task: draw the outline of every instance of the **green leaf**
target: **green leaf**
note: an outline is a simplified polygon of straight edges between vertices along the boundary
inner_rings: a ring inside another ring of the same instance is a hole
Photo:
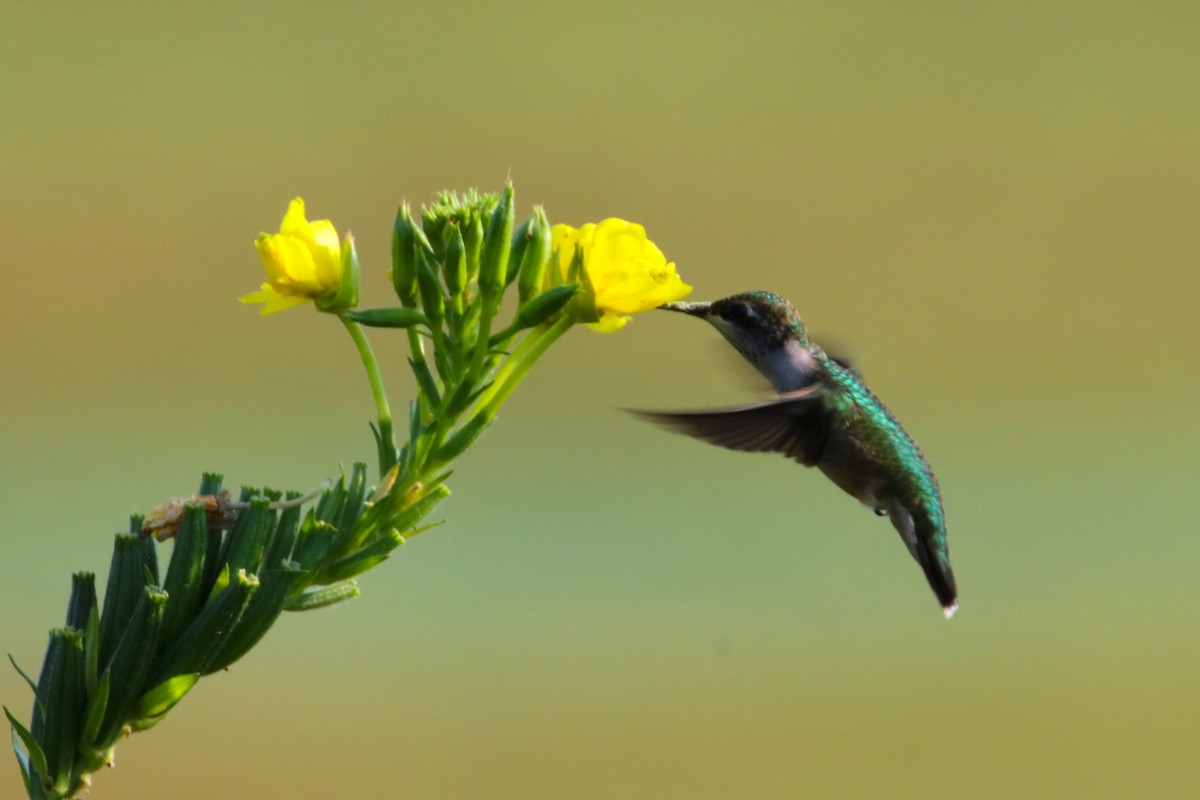
[[[44,717],[45,711],[45,707],[39,694],[36,682],[17,664],[10,653],[9,658],[14,668],[30,687],[35,697],[35,702]]]
[[[449,437],[437,452],[436,457],[438,462],[445,463],[451,461],[463,452],[492,424],[493,420],[481,414],[460,425],[457,431]]]
[[[187,694],[199,679],[200,672],[176,675],[156,685],[140,697],[132,715],[135,720],[140,720],[164,715]]]
[[[147,536],[139,539],[139,549],[142,563],[146,573],[147,584],[156,586],[160,584],[157,543],[153,536]]]
[[[84,638],[85,686],[89,696],[96,690],[99,668],[100,634],[99,636],[100,622],[99,612],[97,604],[93,603],[85,629]]]
[[[346,479],[344,473],[336,483],[323,492],[315,507],[316,517],[318,521],[334,524],[337,517],[345,501],[346,487]]]
[[[81,747],[90,748],[95,744],[107,709],[110,687],[111,672],[106,671],[99,680],[95,689],[90,695],[85,716],[84,724],[80,738]]]
[[[422,312],[414,308],[406,307],[390,307],[344,312],[341,316],[369,327],[390,328],[409,328],[415,326],[428,326],[428,320]]]
[[[569,283],[553,287],[535,296],[522,304],[517,315],[517,324],[522,328],[530,328],[545,322],[558,313],[581,291],[581,286],[576,283]]]
[[[404,537],[397,531],[393,530],[374,542],[328,566],[319,573],[317,581],[321,583],[333,583],[352,578],[372,568],[388,558],[391,552],[404,543]]]
[[[10,728],[13,749],[18,761],[25,787],[28,794],[32,794],[30,790],[31,786],[31,767],[28,755],[22,745],[21,740],[15,728]]]
[[[39,744],[27,728],[19,722],[5,705],[3,710],[15,733],[24,745],[34,772],[42,776],[47,776],[48,771],[46,759],[44,752]]]
[[[438,388],[436,380],[425,361],[417,361],[409,357],[408,361],[417,380],[418,386],[430,405],[435,406],[440,403],[441,393]]]
[[[345,546],[352,546],[352,536],[359,518],[362,516],[367,492],[367,468],[364,462],[355,462],[352,466],[351,476],[347,487],[345,500],[337,519],[333,520],[339,532],[339,549]]]
[[[215,581],[206,601],[209,602],[227,588],[229,581],[229,565],[225,564],[222,568]]]
[[[163,714],[158,716],[131,721],[129,724],[130,732],[135,733],[144,731],[154,727],[165,719],[167,715]]]
[[[276,522],[276,526],[263,560],[263,572],[279,568],[284,561],[291,557],[302,512],[302,505],[293,505],[283,510]],[[286,499],[291,500],[301,495],[290,491]]]

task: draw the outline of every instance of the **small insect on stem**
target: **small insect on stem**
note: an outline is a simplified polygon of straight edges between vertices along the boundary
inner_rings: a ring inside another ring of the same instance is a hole
[[[227,489],[215,494],[173,498],[154,508],[147,514],[142,526],[141,537],[146,538],[152,536],[160,543],[176,536],[183,522],[185,506],[189,504],[203,504],[205,508],[206,522],[209,530],[225,529],[232,525],[237,512],[251,507],[249,502],[232,500]],[[334,485],[331,479],[326,479],[318,487],[299,497],[268,503],[268,509],[285,509],[301,505],[314,499]]]

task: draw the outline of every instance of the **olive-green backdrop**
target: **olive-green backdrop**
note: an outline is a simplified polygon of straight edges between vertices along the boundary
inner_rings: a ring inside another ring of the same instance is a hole
[[[41,4],[7,8],[0,34],[0,225],[4,249],[0,352],[0,648],[35,670],[50,627],[61,624],[72,570],[106,572],[112,536],[130,514],[194,489],[201,469],[224,471],[230,483],[307,488],[371,453],[369,397],[352,346],[335,321],[302,308],[264,319],[235,301],[262,281],[253,236],[274,229],[293,195],[358,238],[368,303],[386,304],[389,226],[398,200],[428,201],[439,188],[497,188],[511,175],[521,211],[543,202],[552,220],[576,224],[615,215],[642,222],[703,300],[760,287],[791,297],[817,335],[849,354],[922,445],[943,484],[962,611],[948,624],[893,531],[818,475],[778,458],[730,453],[666,434],[618,410],[717,406],[762,396],[710,328],[684,317],[650,312],[608,337],[580,328],[553,349],[485,438],[459,462],[442,527],[413,541],[364,581],[357,602],[288,618],[242,663],[200,684],[163,726],[126,742],[93,798],[1067,798],[1194,797],[1200,791],[1196,486],[1200,471],[1200,146],[1200,6],[1194,3],[329,3]],[[384,343],[395,406],[412,391],[399,345]],[[29,689],[10,669],[0,670],[0,700],[27,715]],[[0,757],[0,795],[20,793],[16,761]]]

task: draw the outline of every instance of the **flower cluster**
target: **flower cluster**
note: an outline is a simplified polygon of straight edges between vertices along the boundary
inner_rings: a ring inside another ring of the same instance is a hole
[[[539,209],[520,230],[509,254],[534,254],[533,264],[522,267],[522,258],[510,259],[505,277],[522,277],[522,300],[528,300],[534,289],[541,291],[564,283],[582,282],[585,295],[573,304],[575,315],[595,330],[607,332],[622,328],[633,315],[685,297],[691,292],[641,225],[613,217],[577,228],[558,223],[549,230],[553,269],[547,270],[544,242],[527,247],[545,228],[545,215]],[[357,304],[358,263],[351,236],[340,242],[330,220],[307,221],[302,198],[292,200],[278,234],[260,234],[256,244],[268,277],[259,291],[241,297],[241,302],[263,304],[263,315],[312,301],[323,311],[344,312]],[[449,254],[453,260],[462,248],[464,256],[474,251],[477,259],[464,258],[445,274],[448,291],[452,293],[464,286],[472,263],[478,264],[482,216],[495,208],[494,198],[471,193],[462,198],[444,192],[440,202],[423,213],[425,238],[434,256],[446,257],[447,238],[455,250]],[[415,269],[391,275],[402,300],[413,306],[418,283]],[[582,273],[572,273],[572,262],[582,264]]]
[[[72,797],[90,785],[90,774],[109,763],[120,738],[159,724],[201,677],[226,668],[248,653],[283,612],[320,608],[358,595],[355,578],[383,561],[406,540],[431,527],[421,522],[446,496],[450,463],[477,439],[548,347],[577,322],[608,332],[626,325],[631,315],[683,297],[690,291],[641,226],[614,218],[576,228],[550,224],[541,207],[516,225],[512,185],[497,195],[444,193],[415,218],[408,204],[400,206],[393,228],[390,278],[399,306],[359,309],[360,266],[351,235],[340,238],[330,220],[308,221],[302,199],[292,200],[276,234],[261,234],[255,243],[267,275],[259,290],[240,298],[269,314],[310,302],[346,327],[364,364],[374,402],[378,484],[370,487],[364,462],[306,495],[245,488],[237,501],[222,489],[220,475],[206,474],[197,495],[166,502],[117,537],[102,605],[91,572],[75,575],[65,626],[53,631],[39,679],[27,678],[37,698],[28,728],[7,711],[27,794],[34,800]],[[378,363],[366,334],[367,329],[398,329],[406,338],[418,390],[406,413],[407,441],[400,446]],[[497,324],[504,296],[515,285],[515,311],[505,325]],[[160,571],[158,547],[173,542],[165,573]]]

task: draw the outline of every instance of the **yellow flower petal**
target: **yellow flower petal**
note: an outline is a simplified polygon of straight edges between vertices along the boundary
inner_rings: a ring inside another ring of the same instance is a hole
[[[582,252],[585,270],[594,290],[596,312],[601,316],[600,321],[590,324],[594,329],[607,332],[619,329],[627,323],[631,314],[649,310],[690,294],[691,287],[681,281],[675,271],[675,265],[666,261],[664,254],[647,237],[643,226],[612,217],[598,224],[588,224],[578,229],[565,225],[556,225],[552,230],[552,241],[562,279],[567,280],[570,266],[577,248]]]
[[[290,307],[308,302],[308,298],[292,295],[284,295],[279,293],[268,283],[263,283],[260,291],[248,294],[239,298],[242,303],[249,304],[262,303],[263,307],[260,313],[264,315],[275,313]]]
[[[337,289],[343,278],[343,262],[340,242],[335,228],[329,220],[307,221],[304,204],[300,197],[291,201],[277,234],[260,234],[255,243],[268,279],[262,290],[242,297],[242,302],[264,304],[262,313],[268,314],[310,301]]]

